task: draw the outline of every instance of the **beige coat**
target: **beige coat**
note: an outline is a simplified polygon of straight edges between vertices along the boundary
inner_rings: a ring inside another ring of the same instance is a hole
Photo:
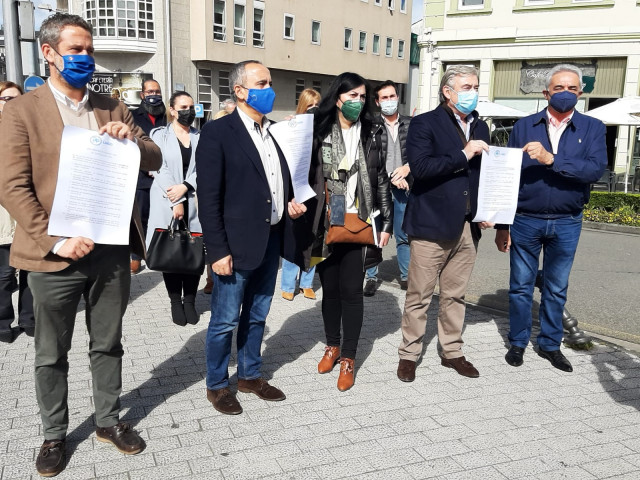
[[[73,261],[52,254],[51,249],[60,238],[47,234],[49,216],[56,188],[63,124],[57,105],[49,86],[46,84],[7,103],[4,108],[0,129],[0,138],[3,145],[3,158],[0,170],[0,202],[17,222],[16,230],[9,263],[16,268],[39,272],[61,271]],[[100,127],[111,121],[121,121],[129,125],[137,138],[141,156],[140,170],[158,170],[162,162],[161,151],[133,121],[132,115],[125,105],[116,100],[89,91],[89,101]],[[145,249],[141,223],[137,208],[134,204],[130,230],[130,246],[133,252],[144,256]]]

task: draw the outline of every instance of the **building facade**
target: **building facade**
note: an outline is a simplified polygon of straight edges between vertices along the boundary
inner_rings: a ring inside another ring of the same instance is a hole
[[[357,72],[374,83],[390,79],[399,83],[405,112],[410,109],[405,87],[408,81],[411,38],[411,6],[409,0],[145,0],[132,1],[112,0],[71,0],[57,5],[89,20],[95,28],[94,41],[97,71],[92,84],[94,90],[107,95],[116,89],[123,100],[132,105],[138,103],[141,80],[152,77],[158,79],[166,96],[172,90],[187,90],[204,107],[207,117],[218,110],[219,102],[231,97],[228,76],[231,66],[241,60],[255,59],[269,67],[277,97],[272,117],[278,120],[294,111],[301,91],[308,87],[324,92],[334,76],[345,71]]]
[[[421,55],[419,111],[427,111],[436,107],[440,76],[452,64],[473,64],[480,70],[480,97],[530,113],[536,112],[546,106],[542,93],[546,73],[555,65],[562,63],[572,63],[582,68],[584,75],[584,92],[577,106],[579,111],[586,111],[603,105],[623,96],[638,95],[640,82],[640,31],[636,25],[640,15],[640,1],[634,0],[426,0],[425,5],[425,31],[419,40]],[[607,139],[610,169],[624,171],[630,147],[632,152],[637,135],[632,129],[631,140],[628,127],[607,127]]]

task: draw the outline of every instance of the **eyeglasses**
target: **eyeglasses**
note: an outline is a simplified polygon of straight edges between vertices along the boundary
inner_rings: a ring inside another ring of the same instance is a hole
[[[11,100],[15,98],[14,96],[2,96],[1,98],[0,96],[0,101],[6,101],[4,102]]]
[[[159,90],[151,90],[149,91],[144,91],[143,93],[146,95],[161,95],[161,91]]]

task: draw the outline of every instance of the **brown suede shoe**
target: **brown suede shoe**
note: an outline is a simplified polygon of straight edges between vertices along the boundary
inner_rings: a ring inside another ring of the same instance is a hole
[[[36,468],[39,475],[45,477],[52,477],[57,475],[63,471],[65,467],[65,454],[66,456],[65,440],[45,440],[42,445],[36,460]]]
[[[446,367],[455,369],[457,373],[463,376],[473,378],[478,378],[479,374],[478,370],[469,362],[468,362],[464,356],[461,357],[450,359],[441,358],[441,365]]]
[[[207,389],[207,398],[218,412],[229,415],[234,415],[241,414],[243,410],[240,404],[237,400],[235,396],[228,387],[216,390],[211,390]]]
[[[294,293],[292,292],[290,292],[282,291],[282,298],[289,301],[293,301],[294,297]]]
[[[207,294],[211,294],[213,289],[213,281],[212,277],[208,276],[207,277],[206,284],[204,288],[203,289],[203,293]]]
[[[340,363],[340,372],[337,384],[338,389],[341,391],[345,391],[351,388],[354,384],[354,359],[345,358],[341,358]]]
[[[315,292],[314,292],[312,288],[301,288],[300,290],[303,294],[304,298],[315,300],[316,298]]]
[[[139,260],[131,260],[130,263],[130,268],[131,274],[135,275],[136,274],[140,272],[141,265],[141,261]]]
[[[324,355],[318,365],[318,373],[322,374],[330,372],[333,368],[340,358],[340,347],[332,346],[326,346]]]
[[[263,377],[251,380],[238,379],[238,391],[245,393],[253,393],[263,400],[270,401],[280,401],[285,400],[286,396],[282,391],[275,387],[270,385]]]
[[[404,359],[400,359],[397,371],[397,375],[400,380],[404,382],[413,382],[415,379],[415,374],[417,362],[412,361]]]
[[[116,425],[111,427],[103,428],[98,427],[96,430],[96,436],[98,441],[107,443],[111,443],[122,453],[130,455],[136,454],[142,451],[146,446],[144,441],[131,427],[129,423],[121,422]]]

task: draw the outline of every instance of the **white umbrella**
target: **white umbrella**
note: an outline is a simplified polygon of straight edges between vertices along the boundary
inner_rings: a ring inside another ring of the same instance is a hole
[[[616,126],[621,126],[625,125],[629,126],[629,142],[628,157],[625,172],[625,194],[628,190],[627,186],[632,155],[631,146],[632,137],[630,128],[640,126],[640,96],[630,96],[621,98],[601,107],[585,112],[585,114],[591,116],[600,120],[607,125]]]
[[[481,118],[520,118],[529,115],[528,113],[503,105],[487,100],[480,99],[478,102],[476,109]]]

